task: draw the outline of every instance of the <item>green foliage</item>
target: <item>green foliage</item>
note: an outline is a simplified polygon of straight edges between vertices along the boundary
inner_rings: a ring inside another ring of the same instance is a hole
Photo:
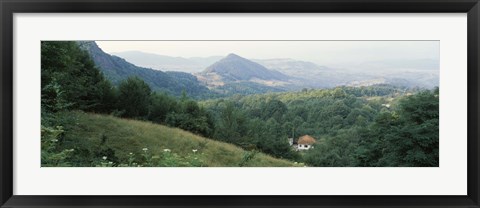
[[[256,151],[245,151],[243,154],[243,155],[241,162],[240,160],[239,167],[243,167],[250,161],[254,158],[257,153]]]
[[[61,87],[56,80],[57,79],[52,79],[50,83],[49,83],[44,87],[42,89],[42,97],[41,102],[43,110],[44,111],[48,112],[55,111],[61,111],[69,109],[73,104],[74,103],[69,102],[68,99],[63,91]]]
[[[357,166],[354,151],[357,149],[354,132],[345,132],[333,137],[328,137],[323,139],[316,144],[313,149],[309,150],[305,155],[304,159],[306,163],[314,166],[325,167],[348,167]]]
[[[415,95],[407,97],[399,102],[398,118],[393,117],[398,123],[394,128],[390,128],[391,133],[388,133],[384,138],[388,147],[386,150],[389,153],[385,156],[389,159],[384,162],[388,165],[401,166],[438,166],[439,124],[439,114],[438,110],[439,106],[438,93],[438,88],[435,92],[427,91],[421,92]]]
[[[170,96],[165,93],[153,93],[151,97],[150,114],[149,112],[148,120],[158,123],[164,123],[169,112],[174,112],[177,106],[177,100],[173,97]]]
[[[237,95],[245,95],[258,94],[274,92],[282,92],[287,90],[281,88],[268,86],[253,82],[247,81],[237,81],[239,82],[235,82],[227,83],[221,86],[215,87],[214,91],[222,95],[221,97],[225,97]],[[211,95],[210,97],[220,97],[220,96]]]
[[[439,162],[439,155],[438,151],[439,141],[439,115],[438,111],[439,107],[438,89],[431,91],[423,91],[413,95],[405,97],[399,101],[398,109],[393,112],[383,112],[376,118],[375,122],[367,131],[363,133],[365,139],[361,141],[358,153],[359,160],[362,165],[375,166],[401,166],[424,167],[438,166]]]
[[[43,111],[52,111],[52,112],[71,109],[77,109],[96,112],[109,112],[112,107],[113,94],[112,87],[95,66],[88,53],[80,49],[75,42],[63,41],[42,41],[41,46],[41,71],[42,107]]]
[[[253,144],[255,149],[280,158],[288,158],[294,160],[302,160],[314,166],[438,166],[438,90],[430,91],[407,90],[385,85],[358,88],[342,87],[331,89],[303,91],[299,93],[275,93],[259,95],[241,96],[235,96],[225,99],[205,101],[201,104],[214,112],[216,134],[213,138],[235,144],[247,148]],[[292,151],[286,140],[290,137],[296,138],[306,134],[311,135],[318,140],[315,148],[300,155]]]
[[[42,166],[49,166],[53,167],[62,166],[71,166],[69,159],[73,153],[75,149],[63,149],[59,148],[59,143],[61,142],[64,131],[62,126],[51,127],[47,127],[42,125],[41,128],[41,160]]]
[[[134,118],[143,118],[148,115],[151,102],[151,90],[149,86],[142,80],[137,77],[131,77],[121,82],[118,88],[119,93],[119,97],[117,105],[117,109],[121,112],[123,112],[123,117]]]
[[[286,105],[282,102],[278,100],[274,99],[273,99],[269,101],[264,105],[260,107],[262,108],[260,110],[262,113],[262,119],[266,119],[273,118],[277,121],[280,122],[282,118],[283,114],[285,114],[288,110]]]
[[[63,167],[67,166],[82,167],[199,167],[237,167],[243,160],[245,150],[233,145],[204,138],[182,130],[142,121],[122,119],[110,116],[78,112],[60,112],[55,114],[55,122],[64,126],[57,134],[42,134],[42,142],[54,137],[60,137],[62,141],[55,144],[55,150],[49,151],[57,154],[65,150],[76,149],[65,156],[62,155],[61,160],[55,160],[48,154],[42,153],[42,166],[52,166]],[[297,166],[291,162],[274,158],[259,152],[247,161],[243,162],[243,166],[254,167],[283,166]]]
[[[244,114],[243,114],[235,108],[234,104],[228,101],[221,110],[218,119],[216,122],[214,138],[239,145],[243,143],[242,139],[242,135],[247,131],[246,120]]]
[[[205,136],[210,136],[213,131],[213,124],[209,114],[205,109],[200,107],[195,101],[188,99],[185,94],[184,96],[176,105],[172,112],[170,112],[166,115],[165,122],[168,126],[176,127],[198,134]]]
[[[215,106],[210,108],[210,111],[214,113],[215,132],[213,136],[214,139],[231,143],[247,149],[258,150],[263,152],[280,158],[297,159],[298,155],[294,152],[288,144],[284,133],[290,130],[282,128],[277,119],[281,120],[282,116],[282,113],[286,111],[286,106],[282,103],[278,101],[273,101],[261,106],[265,109],[258,111],[258,117],[249,115],[248,112],[238,107],[239,105],[231,101],[221,101]],[[261,118],[270,118],[266,121]]]

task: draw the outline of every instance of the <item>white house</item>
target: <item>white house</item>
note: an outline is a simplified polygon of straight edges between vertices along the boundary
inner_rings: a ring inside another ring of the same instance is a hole
[[[293,138],[288,138],[288,141],[291,147],[292,146],[296,151],[303,150],[308,150],[312,148],[313,148],[313,144],[317,141],[314,138],[308,135],[304,135],[299,138],[297,142],[294,142]]]
[[[297,142],[297,149],[300,150],[307,150],[311,148],[313,148],[313,144],[317,141],[314,138],[308,135],[303,135],[305,136],[300,137]]]

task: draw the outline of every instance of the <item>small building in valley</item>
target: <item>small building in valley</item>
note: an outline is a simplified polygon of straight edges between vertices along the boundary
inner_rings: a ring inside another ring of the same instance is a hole
[[[304,135],[299,138],[297,142],[297,149],[300,150],[307,150],[311,148],[313,148],[313,144],[317,141],[314,138],[308,135]]]
[[[289,145],[293,147],[296,151],[303,150],[308,150],[312,148],[313,148],[313,144],[317,141],[311,136],[309,135],[306,135],[299,137],[297,141],[293,141],[295,140],[292,138],[288,138]]]

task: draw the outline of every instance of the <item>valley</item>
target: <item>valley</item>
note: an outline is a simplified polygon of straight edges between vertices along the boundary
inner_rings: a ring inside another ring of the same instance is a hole
[[[42,166],[71,167],[276,167],[437,167],[439,163],[438,153],[439,93],[438,81],[439,71],[433,60],[372,62],[356,65],[357,69],[317,64],[313,62],[288,58],[247,58],[235,53],[227,53],[224,57],[214,53],[203,57],[189,57],[170,56],[134,51],[107,53],[93,41],[43,41],[42,46]]]

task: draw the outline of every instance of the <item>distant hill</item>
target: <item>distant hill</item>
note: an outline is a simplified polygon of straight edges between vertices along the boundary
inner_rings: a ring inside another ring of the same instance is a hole
[[[288,58],[281,59],[255,59],[256,62],[264,66],[269,69],[278,71],[296,79],[291,80],[293,85],[295,85],[301,88],[326,88],[333,87],[345,84],[347,77],[334,69],[324,66],[320,66],[314,63],[306,61],[302,61]]]
[[[310,62],[286,58],[280,59],[248,59],[232,53],[223,58],[219,56],[185,58],[153,54],[135,51],[116,53],[117,55],[127,58],[127,60],[114,55],[110,55],[104,52],[93,42],[80,42],[83,48],[89,51],[95,62],[107,77],[115,84],[130,76],[138,76],[150,85],[153,90],[164,91],[177,96],[185,89],[188,95],[195,98],[208,98],[233,95],[234,94],[254,94],[271,92],[296,91],[306,88],[330,88],[338,86],[369,86],[379,84],[389,84],[404,87],[418,87],[431,89],[439,85],[439,61],[427,59],[417,60],[389,60],[365,63],[356,65],[355,68],[333,68]],[[140,67],[130,63],[128,60],[140,64],[151,68]],[[155,70],[150,68],[162,69]]]
[[[170,167],[185,166],[228,167],[236,167],[240,166],[255,167],[276,167],[299,166],[290,161],[272,157],[262,153],[257,153],[252,157],[246,158],[245,155],[251,155],[252,153],[234,145],[205,138],[180,129],[167,127],[162,125],[142,121],[123,119],[111,116],[79,112],[65,112],[57,115],[65,121],[64,127],[65,131],[62,146],[63,149],[75,149],[79,158],[72,158],[72,164],[79,166],[93,166],[89,163],[83,165],[85,158],[81,154],[95,147],[99,149],[108,149],[104,153],[97,156],[98,160],[102,161],[102,156],[109,155],[106,160],[116,162],[117,161],[128,161],[132,156],[135,161],[142,160],[144,154],[148,154],[152,158],[152,163],[156,163],[155,158],[169,161],[158,161],[158,163],[166,165]]]
[[[429,59],[409,60],[389,60],[370,62],[359,64],[353,68],[343,69],[339,69],[321,66],[311,62],[289,59],[267,59],[263,60],[253,60],[269,69],[278,71],[296,79],[290,81],[293,86],[299,86],[309,88],[329,88],[339,86],[368,86],[378,84],[389,84],[397,86],[408,87],[435,88],[439,83],[439,61]]]
[[[195,57],[189,58],[179,57],[175,57],[137,51],[124,51],[126,52],[121,52],[111,53],[113,55],[124,58],[125,60],[138,66],[156,69],[166,71],[179,71],[192,73],[199,72],[203,70],[208,66],[219,60],[224,57],[219,56],[203,57]]]
[[[354,68],[344,70],[344,73],[355,75],[360,72],[371,78],[353,80],[349,85],[355,85],[352,83],[364,82],[370,80],[376,80],[383,79],[384,83],[398,86],[413,87],[417,87],[431,89],[439,85],[440,62],[438,60],[430,59],[402,60],[404,59],[394,59],[390,60],[383,60],[360,63]]]
[[[278,71],[289,76],[301,78],[305,78],[307,76],[311,76],[312,74],[316,74],[323,71],[329,71],[334,70],[324,66],[320,66],[314,63],[306,61],[302,61],[288,58],[282,59],[254,59],[254,61],[264,66],[269,69]]]
[[[215,63],[202,72],[197,74],[198,79],[210,86],[215,86],[215,89],[220,93],[236,92],[242,94],[252,94],[252,92],[260,93],[298,90],[304,88],[330,88],[345,85],[354,85],[356,80],[362,80],[362,84],[368,85],[378,83],[369,80],[377,80],[375,76],[367,75],[360,72],[350,73],[315,64],[315,63],[287,58],[279,59],[257,59],[249,60],[234,54],[230,54],[229,56]]]
[[[224,94],[249,94],[284,91],[290,89],[291,85],[290,80],[293,78],[278,71],[269,69],[255,62],[232,53],[208,67],[204,71],[195,74],[200,81],[208,86],[215,91]]]
[[[198,98],[205,97],[212,93],[204,86],[200,84],[196,77],[188,73],[178,72],[167,72],[136,66],[119,57],[108,54],[102,51],[94,41],[83,41],[78,43],[82,49],[87,50],[93,59],[95,63],[109,80],[116,85],[121,81],[131,76],[136,76],[142,79],[155,91],[164,91],[176,96],[180,95],[184,89],[190,97]]]
[[[201,74],[215,74],[221,77],[225,81],[246,81],[254,79],[267,80],[272,80],[285,81],[289,79],[288,76],[277,71],[268,69],[260,64],[239,56],[235,54],[229,54],[229,55],[213,64],[205,69]]]

